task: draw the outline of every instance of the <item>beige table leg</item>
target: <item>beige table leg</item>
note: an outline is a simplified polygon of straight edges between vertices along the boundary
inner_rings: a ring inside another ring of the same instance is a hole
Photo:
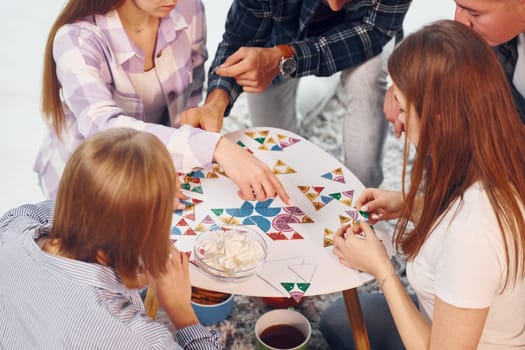
[[[151,319],[155,320],[159,305],[158,300],[154,291],[152,287],[148,287],[146,296],[144,302],[145,309],[146,311],[146,315],[150,317]]]
[[[357,288],[353,288],[342,291],[348,315],[350,325],[355,342],[356,350],[370,350],[370,346],[367,332],[361,308],[357,291]]]

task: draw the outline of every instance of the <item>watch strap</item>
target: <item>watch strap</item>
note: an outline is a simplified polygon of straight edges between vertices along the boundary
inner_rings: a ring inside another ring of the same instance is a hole
[[[290,58],[294,56],[295,55],[294,51],[290,45],[286,44],[281,44],[276,46],[280,51],[281,55],[281,59],[284,58]]]

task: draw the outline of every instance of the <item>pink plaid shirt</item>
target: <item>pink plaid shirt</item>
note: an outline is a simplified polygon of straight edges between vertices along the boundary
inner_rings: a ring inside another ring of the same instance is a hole
[[[184,109],[196,106],[202,99],[204,75],[204,63],[207,58],[205,13],[203,3],[198,0],[181,0],[171,14],[160,20],[154,56],[156,70],[166,103],[170,126],[144,122],[144,110],[142,102],[131,81],[129,74],[144,71],[144,53],[134,45],[124,30],[117,12],[113,10],[103,15],[94,15],[60,28],[54,40],[53,51],[59,81],[62,87],[61,93],[66,119],[62,140],[58,140],[51,126],[37,157],[34,169],[40,176],[42,189],[48,198],[54,198],[63,169],[71,153],[87,137],[105,129],[117,127],[128,127],[149,132],[160,138],[171,153],[177,171],[187,172],[196,167],[210,168],[216,144],[222,135],[186,126],[179,127],[178,116]]]

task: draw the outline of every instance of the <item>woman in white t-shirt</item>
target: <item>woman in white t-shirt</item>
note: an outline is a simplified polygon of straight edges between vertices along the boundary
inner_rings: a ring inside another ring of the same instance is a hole
[[[343,264],[372,274],[378,281],[404,347],[411,349],[525,349],[525,269],[524,265],[525,227],[524,207],[525,199],[525,154],[521,148],[525,135],[525,130],[519,119],[503,72],[494,53],[481,37],[468,27],[454,21],[440,21],[423,28],[405,39],[392,54],[388,64],[406,133],[405,150],[411,142],[417,150],[411,171],[409,188],[401,193],[377,189],[366,189],[356,203],[356,208],[369,213],[370,223],[363,222],[357,227],[344,226],[336,233],[334,253]],[[368,224],[398,218],[394,240],[397,248],[407,256],[407,277],[417,296],[419,308],[415,305],[399,279],[382,244]],[[331,345],[338,344],[334,337],[347,337],[340,329],[325,334]],[[325,311],[323,325],[335,324],[326,319],[337,317]],[[405,175],[408,151],[405,154]],[[413,223],[413,229],[408,229],[409,222]]]

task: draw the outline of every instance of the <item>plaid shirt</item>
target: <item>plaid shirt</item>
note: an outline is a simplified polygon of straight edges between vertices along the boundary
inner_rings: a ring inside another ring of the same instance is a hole
[[[44,253],[35,242],[45,231],[40,229],[52,224],[53,201],[45,201],[34,205],[25,205],[8,211],[0,220],[0,311],[0,349],[170,349],[215,350],[221,349],[217,333],[197,324],[177,330],[178,345],[174,340],[172,333],[164,326],[145,316],[144,305],[137,290],[129,290],[121,283],[118,275],[112,268]]]
[[[518,78],[515,73],[518,62],[518,46],[519,36],[516,37],[507,42],[493,48],[500,61],[503,68],[513,96],[516,108],[523,123],[525,123],[525,96],[522,95],[514,82]],[[525,35],[523,35],[523,40],[525,40]]]
[[[227,17],[225,32],[209,71],[208,93],[217,88],[223,89],[229,93],[230,105],[227,112],[243,89],[231,78],[224,78],[214,74],[214,70],[239,48],[244,46],[261,47],[270,47],[283,43],[292,45],[296,50],[297,69],[293,76],[300,77],[308,75],[327,76],[359,64],[379,54],[392,37],[402,31],[402,24],[409,7],[411,0],[352,0],[340,11],[345,11],[344,23],[335,23],[322,36],[308,37],[306,32],[320,5],[320,0],[234,0]]]
[[[86,138],[105,129],[116,127],[128,127],[152,133],[162,140],[171,154],[177,171],[187,172],[196,167],[210,168],[216,145],[221,135],[186,126],[176,128],[144,122],[144,110],[142,101],[130,79],[130,73],[144,72],[144,52],[134,45],[123,28],[117,12],[113,10],[105,14],[90,16],[83,20],[60,27],[53,42],[53,52],[59,81],[62,87],[61,92],[66,119],[62,140],[58,140],[51,126],[37,157],[34,169],[39,173],[43,189],[47,197],[51,198],[55,196],[59,180],[66,162],[72,152]],[[194,0],[181,0],[173,12],[160,20],[154,56],[156,73],[163,91],[171,126],[178,126],[178,116],[184,109],[196,106],[202,99],[204,72],[204,63],[207,58],[205,14],[202,2]]]

